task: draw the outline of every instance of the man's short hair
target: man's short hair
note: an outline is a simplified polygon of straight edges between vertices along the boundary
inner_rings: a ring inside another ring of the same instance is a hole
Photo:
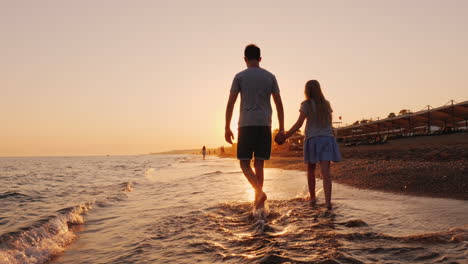
[[[249,44],[251,45],[247,45],[244,52],[244,56],[249,60],[260,60],[261,55],[260,54],[260,48],[253,44]]]

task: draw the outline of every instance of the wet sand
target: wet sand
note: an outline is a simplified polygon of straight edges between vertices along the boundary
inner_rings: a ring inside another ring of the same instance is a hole
[[[386,144],[378,145],[365,145],[348,147],[340,145],[343,161],[332,165],[332,176],[334,181],[359,188],[435,197],[454,198],[468,200],[468,133],[458,133],[448,135],[430,136],[407,138],[389,140]],[[291,151],[287,145],[279,146],[275,144],[273,148],[272,159],[266,163],[266,167],[278,168],[288,170],[299,170],[306,171],[306,166],[303,162],[302,151]],[[234,150],[229,148],[223,156],[232,158]]]

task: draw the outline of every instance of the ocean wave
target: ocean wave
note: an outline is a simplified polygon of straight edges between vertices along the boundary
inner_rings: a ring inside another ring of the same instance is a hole
[[[225,172],[217,170],[218,171],[214,171],[206,173],[201,174],[200,176],[208,176],[212,175],[227,174],[237,174],[242,173],[241,171],[237,171]]]
[[[76,237],[73,227],[84,223],[83,214],[92,208],[92,203],[86,203],[71,207],[58,210],[56,215],[51,216],[38,221],[31,225],[14,232],[7,233],[0,236],[0,263],[18,264],[39,263],[44,263],[48,261],[54,256],[61,253]]]
[[[15,191],[12,192],[8,192],[0,193],[0,199],[12,198],[17,197],[28,197],[28,195],[17,192],[13,192]]]
[[[100,199],[96,201],[95,202],[96,205],[100,207],[108,207],[114,205],[115,205],[115,201],[116,202],[122,201],[128,198],[130,192],[133,192],[136,184],[136,182],[132,181],[127,181],[129,182],[124,182],[117,184],[113,184],[109,186],[111,190],[104,199]]]
[[[146,178],[151,179],[151,176],[152,178],[154,171],[155,173],[155,169],[153,168],[149,168],[145,170],[144,175]]]
[[[430,233],[418,234],[411,235],[407,236],[392,236],[380,233],[370,232],[361,232],[342,234],[337,234],[336,237],[342,238],[350,241],[379,239],[392,240],[401,242],[406,243],[411,243],[438,244],[443,244],[464,242],[468,242],[468,226],[463,226],[465,227],[452,228],[446,231]],[[343,225],[347,226],[348,223],[353,223],[349,226],[353,227],[358,226],[366,226],[368,225],[355,225],[355,220],[347,222]]]
[[[13,166],[5,166],[1,168],[2,170],[7,171],[11,171],[18,170],[18,168]]]
[[[189,182],[195,179],[199,180],[201,179],[210,178],[214,176],[224,175],[233,174],[238,174],[243,172],[238,171],[240,172],[233,171],[235,172],[225,172],[217,170],[215,171],[213,171],[204,173],[197,175],[192,176],[185,178],[179,182],[185,181],[183,182]],[[217,178],[219,178],[218,176]]]
[[[156,225],[150,227],[147,231],[152,240],[157,244],[164,243],[165,252],[159,252],[164,256],[196,255],[200,256],[199,260],[208,263],[217,263],[222,262],[233,263],[319,263],[332,260],[339,244],[329,232],[333,232],[332,223],[335,216],[324,207],[312,209],[302,198],[282,201],[275,200],[269,201],[269,208],[261,211],[254,211],[250,202],[233,202],[219,204],[201,211],[194,211],[184,215],[163,217]],[[175,262],[182,263],[190,263],[186,260],[178,259],[171,259]],[[201,256],[202,252],[210,252],[203,259]],[[185,247],[186,243],[183,241],[190,242],[190,248]],[[150,250],[159,250],[153,246]],[[310,254],[313,250],[314,254]]]
[[[158,171],[172,167],[172,164],[163,164],[165,165],[161,165],[152,167],[145,169],[143,174],[145,178],[151,180],[155,179],[155,173]]]
[[[120,183],[121,191],[126,192],[132,192],[133,190],[133,188],[134,182],[125,182],[121,184]]]
[[[322,204],[311,206],[303,197],[286,200],[270,200],[268,208],[262,211],[254,211],[250,202],[235,202],[223,203],[201,210],[193,211],[188,214],[165,216],[147,230],[148,238],[145,242],[150,245],[144,251],[150,254],[160,250],[161,261],[171,261],[179,263],[190,263],[183,256],[197,256],[197,260],[206,263],[371,263],[378,263],[386,259],[390,263],[424,263],[436,261],[443,263],[459,263],[464,257],[468,233],[466,227],[454,228],[444,232],[431,233],[400,237],[373,232],[373,226],[360,219],[351,218],[346,219],[345,215],[341,215],[339,209],[329,210]],[[131,259],[136,260],[144,256],[135,253]],[[338,214],[341,221],[336,221]]]
[[[223,172],[221,171],[214,171],[212,172],[204,173],[199,176],[203,176],[214,175],[223,174]]]
[[[464,225],[466,226],[460,227],[452,228],[446,231],[440,232],[422,234],[418,234],[409,236],[399,237],[400,240],[409,242],[418,241],[416,242],[435,243],[439,243],[462,242],[468,242],[468,225]]]

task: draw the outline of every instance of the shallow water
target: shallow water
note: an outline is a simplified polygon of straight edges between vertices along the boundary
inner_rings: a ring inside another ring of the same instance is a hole
[[[269,196],[267,212],[252,212],[251,203],[253,192],[241,173],[236,160],[211,158],[204,161],[194,156],[149,156],[104,157],[0,158],[0,247],[0,263],[125,263],[467,263],[468,253],[468,202],[457,200],[415,197],[361,190],[337,184],[333,186],[334,210],[325,211],[320,187],[318,207],[311,207],[304,199],[308,191],[304,172],[265,169],[265,190]]]

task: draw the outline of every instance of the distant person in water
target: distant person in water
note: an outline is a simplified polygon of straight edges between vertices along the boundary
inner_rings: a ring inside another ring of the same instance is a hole
[[[237,157],[240,161],[240,166],[245,176],[255,190],[255,200],[254,205],[257,210],[263,208],[267,195],[263,192],[264,172],[264,161],[270,159],[272,138],[271,133],[272,109],[270,100],[272,96],[276,105],[278,116],[280,133],[284,131],[284,118],[283,107],[278,84],[275,76],[271,73],[264,69],[260,68],[261,57],[260,48],[252,44],[246,47],[244,51],[244,58],[247,68],[235,75],[232,84],[226,110],[225,129],[225,140],[232,145],[234,137],[230,127],[234,105],[239,94],[241,95],[240,110],[240,114],[238,124],[238,136]],[[251,161],[254,157],[254,171],[251,166]]]
[[[205,160],[206,152],[206,148],[204,145],[202,149],[203,160]]]
[[[323,187],[325,195],[325,201],[327,208],[332,209],[331,199],[332,185],[330,171],[330,165],[331,161],[336,162],[341,161],[341,155],[337,144],[333,134],[332,123],[332,109],[329,102],[325,98],[321,90],[319,82],[315,80],[309,80],[305,86],[305,94],[306,100],[301,103],[299,117],[297,121],[289,130],[286,134],[279,134],[274,140],[281,145],[287,138],[291,136],[302,127],[305,119],[307,119],[305,131],[304,152],[304,161],[308,166],[308,181],[311,205],[315,205],[316,201],[315,192],[315,172],[316,164],[320,164],[320,168],[323,181]]]

